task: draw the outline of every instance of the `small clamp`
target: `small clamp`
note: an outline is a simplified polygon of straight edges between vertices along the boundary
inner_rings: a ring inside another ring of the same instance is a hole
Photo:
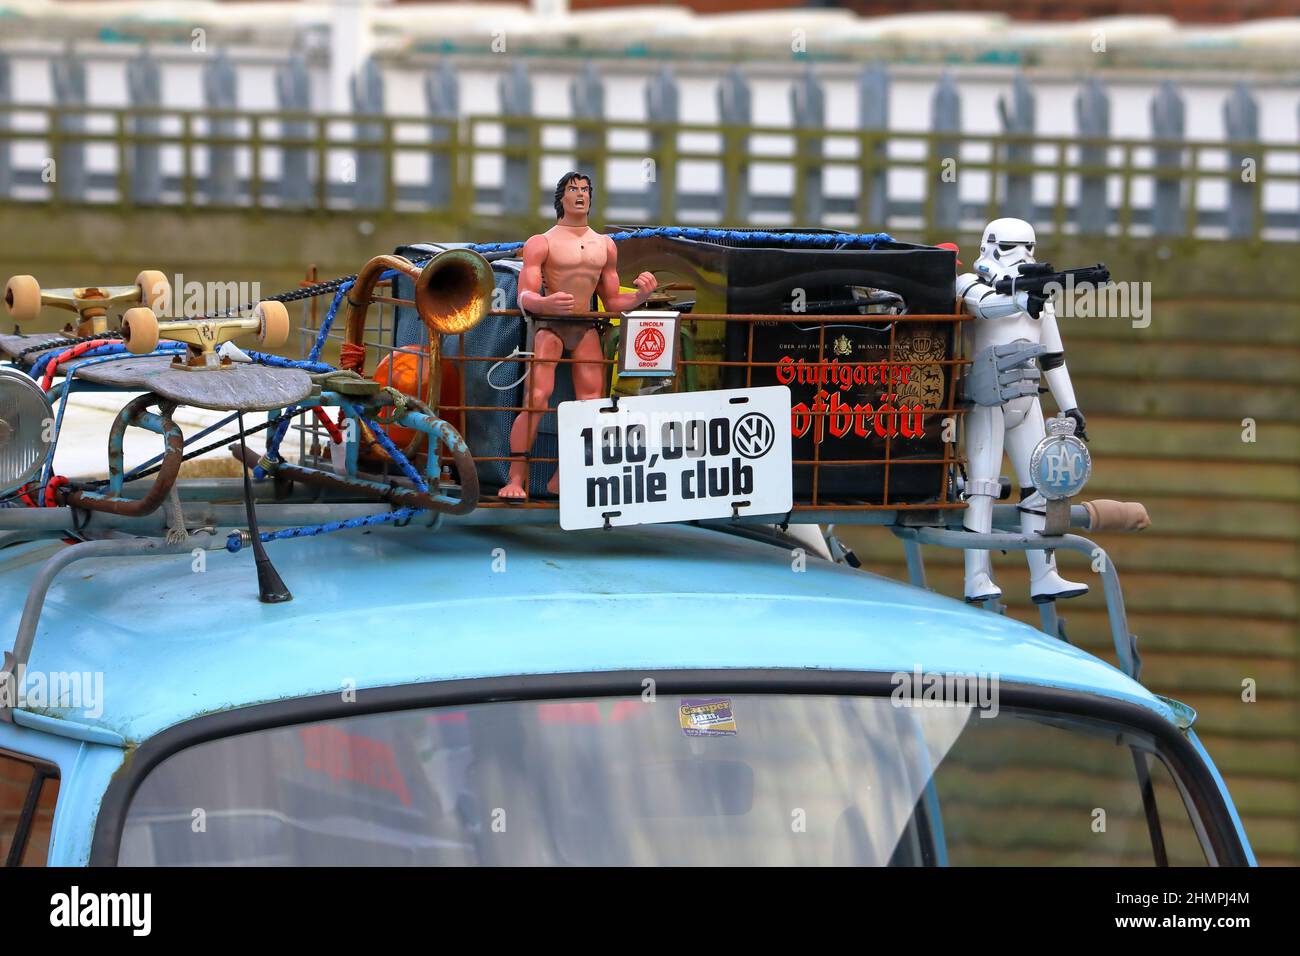
[[[71,506],[71,510],[73,521],[73,533],[78,535],[89,526],[92,514],[91,510]]]

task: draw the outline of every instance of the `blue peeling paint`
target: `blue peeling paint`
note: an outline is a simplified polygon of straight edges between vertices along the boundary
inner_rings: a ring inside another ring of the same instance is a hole
[[[818,561],[796,574],[784,549],[699,528],[683,526],[563,533],[547,527],[456,527],[452,521],[438,534],[395,528],[273,543],[268,550],[296,598],[284,605],[260,605],[251,554],[208,553],[205,571],[194,572],[189,552],[171,557],[85,560],[53,583],[29,666],[42,671],[103,671],[104,714],[93,720],[73,711],[63,715],[136,742],[202,713],[279,699],[357,688],[479,677],[635,669],[712,668],[790,668],[889,672],[914,670],[998,673],[1000,680],[1085,691],[1139,704],[1172,721],[1171,708],[1109,664],[1019,622],[895,581]],[[15,633],[27,584],[49,544],[7,549],[0,589],[0,634]],[[501,548],[505,573],[493,572],[494,549]]]

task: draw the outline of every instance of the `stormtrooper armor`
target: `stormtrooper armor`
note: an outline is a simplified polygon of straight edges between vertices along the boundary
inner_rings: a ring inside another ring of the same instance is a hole
[[[1086,424],[1077,404],[1064,360],[1063,347],[1052,302],[1031,304],[1027,294],[1004,295],[994,291],[993,284],[999,279],[1015,275],[1022,264],[1034,262],[1035,234],[1031,225],[1020,219],[1002,218],[990,222],[984,230],[975,271],[958,277],[955,289],[964,309],[976,320],[965,324],[966,354],[976,358],[987,351],[1001,356],[1021,346],[1038,355],[1038,366],[1059,408],[1076,422],[1077,433],[1083,436]],[[1030,459],[1033,449],[1046,434],[1044,417],[1037,393],[1038,372],[1020,365],[1025,385],[991,399],[978,399],[965,418],[965,448],[968,461],[967,508],[963,521],[967,530],[983,533],[991,532],[993,504],[999,493],[999,476],[1005,446],[1022,489],[1019,507],[1022,534],[1033,537],[1045,529],[1046,501],[1031,485]],[[1030,593],[1035,604],[1086,594],[1088,585],[1065,580],[1058,574],[1053,550],[1028,550],[1027,555],[1031,579]],[[1002,592],[992,579],[990,552],[981,548],[965,551],[965,598],[972,602],[999,598]]]

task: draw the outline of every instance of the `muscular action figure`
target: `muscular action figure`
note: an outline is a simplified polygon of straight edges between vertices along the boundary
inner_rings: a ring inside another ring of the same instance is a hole
[[[523,248],[518,300],[521,310],[534,315],[560,317],[589,309],[593,293],[598,293],[607,311],[633,311],[647,300],[658,284],[653,274],[644,271],[634,281],[637,293],[621,293],[617,268],[617,249],[613,240],[592,230],[587,223],[593,193],[590,176],[576,171],[567,173],[557,183],[554,204],[558,223],[545,233],[529,238]],[[541,415],[547,411],[554,385],[556,362],[567,351],[573,356],[572,377],[577,400],[602,398],[604,377],[603,352],[598,324],[590,321],[554,321],[539,319],[535,322],[534,356],[525,390],[524,411],[517,416],[510,433],[511,462],[508,481],[498,494],[505,500],[524,500],[527,496],[523,486],[528,467],[524,457],[535,441]],[[546,487],[552,494],[558,490],[558,469]]]

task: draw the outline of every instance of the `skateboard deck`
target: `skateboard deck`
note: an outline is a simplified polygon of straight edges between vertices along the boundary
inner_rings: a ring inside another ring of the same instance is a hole
[[[126,389],[150,391],[174,403],[222,411],[265,411],[291,405],[309,396],[312,389],[311,378],[305,371],[239,363],[219,370],[186,371],[174,369],[170,358],[162,356],[146,356],[90,366],[78,371],[78,377],[97,384]]]

